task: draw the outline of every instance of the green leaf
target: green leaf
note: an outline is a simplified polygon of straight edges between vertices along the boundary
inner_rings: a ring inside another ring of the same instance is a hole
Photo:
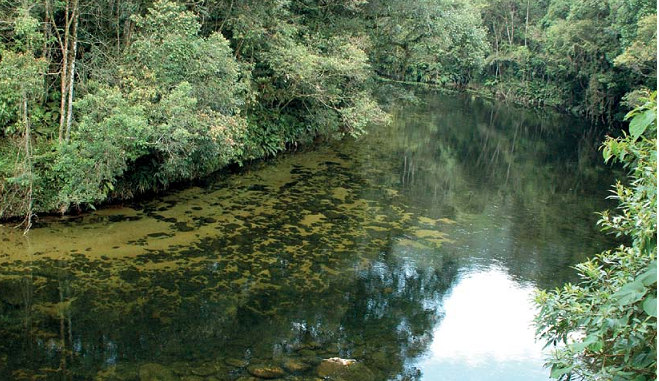
[[[649,266],[649,270],[648,270],[637,277],[636,280],[641,282],[645,286],[649,286],[657,282],[657,262],[655,259]]]
[[[635,140],[644,133],[648,126],[656,120],[656,111],[652,110],[647,110],[642,113],[635,116],[630,122],[629,127],[630,134],[634,140]]]
[[[632,304],[641,300],[647,291],[645,287],[641,281],[636,280],[625,285],[617,292],[613,296],[614,299],[617,299],[619,305],[624,306]]]
[[[597,341],[588,346],[588,349],[594,352],[598,352],[602,350],[604,347],[604,342],[601,340],[597,340]]]
[[[573,367],[566,367],[562,368],[557,366],[558,365],[554,365],[551,370],[550,377],[558,379],[559,378],[566,374],[570,373],[572,371]]]
[[[657,301],[656,297],[648,297],[644,300],[643,305],[643,310],[649,315],[655,317],[657,317]]]
[[[604,161],[607,162],[608,162],[613,155],[612,153],[612,149],[610,144],[607,144],[603,146],[603,153]]]
[[[590,347],[598,343],[599,341],[598,337],[595,335],[589,335],[581,342],[577,342],[573,344],[570,345],[571,349],[575,352],[581,352],[587,348],[594,349]]]
[[[588,343],[582,342],[578,342],[571,345],[570,346],[571,350],[576,353],[582,352],[584,349],[588,347]]]

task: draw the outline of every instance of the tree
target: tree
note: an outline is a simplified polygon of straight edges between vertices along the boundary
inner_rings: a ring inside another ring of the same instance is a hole
[[[656,4],[649,0],[540,0],[371,0],[181,1],[148,0],[9,0],[0,2],[0,47],[5,75],[0,93],[0,171],[4,178],[20,178],[18,164],[34,158],[35,211],[67,210],[68,204],[85,204],[166,187],[173,182],[201,177],[228,164],[264,157],[303,143],[363,134],[368,123],[386,121],[387,116],[372,97],[376,75],[398,80],[426,82],[458,88],[485,88],[496,96],[531,105],[551,105],[607,123],[622,120],[621,102],[628,92],[641,88],[656,89]],[[4,204],[5,216],[23,215],[20,197]],[[9,189],[20,189],[3,179],[2,198]]]
[[[369,85],[372,74],[365,51],[368,43],[363,34],[347,29],[339,31],[334,24],[345,25],[345,15],[360,12],[363,1],[278,1],[274,2],[242,1],[224,6],[225,13],[214,16],[222,20],[223,31],[230,39],[238,60],[252,67],[252,87],[256,102],[249,104],[250,123],[246,140],[247,159],[271,155],[290,146],[308,142],[316,138],[328,138],[362,134],[368,121],[385,120],[385,115],[372,98]]]
[[[382,75],[402,80],[443,83],[452,83],[463,86],[480,70],[488,49],[486,43],[485,34],[477,8],[468,1],[419,0],[421,1],[378,1],[370,3],[369,12],[373,22],[371,37],[374,43],[370,58],[376,63],[376,70]]]
[[[483,2],[483,22],[489,29],[489,37],[493,53],[486,59],[488,70],[483,82],[496,96],[531,105],[549,105],[605,123],[621,122],[624,113],[619,106],[625,93],[642,86],[652,89],[657,85],[652,80],[656,67],[652,67],[652,51],[657,49],[649,43],[646,50],[637,41],[635,50],[630,50],[629,54],[640,55],[640,60],[630,59],[630,55],[619,56],[633,45],[637,34],[642,33],[645,41],[650,41],[657,22],[650,29],[651,15],[656,15],[656,4],[646,0],[635,1],[617,0],[595,1],[554,0],[533,2],[522,0],[492,0]],[[649,25],[644,30],[640,25]]]
[[[620,138],[608,138],[603,147],[605,160],[619,160],[630,172],[630,185],[616,184],[613,195],[620,203],[620,214],[604,212],[600,223],[604,229],[629,239],[632,245],[622,245],[576,266],[582,281],[579,285],[568,284],[554,291],[541,291],[535,300],[540,309],[537,319],[538,336],[550,345],[557,345],[548,363],[553,378],[567,380],[576,377],[588,379],[643,380],[656,379],[657,365],[657,260],[657,229],[656,212],[657,208],[656,115],[656,91],[641,105],[627,115],[631,120],[629,133]]]
[[[134,193],[165,187],[172,182],[202,176],[220,168],[236,158],[240,152],[240,136],[244,129],[244,123],[239,114],[246,90],[241,77],[241,68],[231,55],[227,40],[217,33],[205,38],[199,35],[200,25],[196,16],[175,3],[168,1],[157,1],[144,17],[135,17],[137,32],[124,55],[124,61],[118,69],[115,88],[93,81],[88,85],[90,92],[75,103],[75,110],[82,116],[70,139],[63,147],[55,168],[62,183],[57,200],[63,211],[71,205],[80,205],[104,201],[108,196],[127,197]]]
[[[4,105],[1,114],[6,124],[2,132],[12,140],[16,141],[16,145],[12,151],[15,155],[15,160],[13,164],[1,163],[10,168],[10,176],[0,181],[0,193],[3,201],[0,205],[0,217],[7,215],[24,215],[23,224],[26,230],[30,228],[34,211],[34,190],[35,174],[33,159],[32,113],[33,105],[41,97],[46,63],[44,59],[35,56],[35,51],[40,42],[39,27],[38,21],[30,15],[29,7],[23,7],[18,10],[13,23],[13,30],[17,43],[15,47],[16,51],[5,50],[0,52],[1,56],[0,65],[0,104]],[[10,157],[3,157],[1,161],[10,160]],[[21,137],[20,144],[17,140],[17,136]]]
[[[616,67],[623,67],[642,77],[644,80],[648,81],[650,85],[656,83],[657,79],[657,14],[651,14],[645,16],[638,21],[637,36],[625,50],[622,54],[615,58],[614,63]]]
[[[76,59],[78,48],[78,29],[80,14],[80,5],[79,0],[66,0],[64,7],[64,22],[61,33],[56,23],[53,29],[58,42],[62,59],[60,69],[60,115],[58,141],[61,143],[69,140],[70,133],[73,120],[73,99],[76,64]],[[52,3],[47,0],[46,3],[47,20],[54,23],[56,20]]]

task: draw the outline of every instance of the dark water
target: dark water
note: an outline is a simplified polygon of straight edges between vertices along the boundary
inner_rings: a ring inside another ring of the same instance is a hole
[[[613,180],[610,169],[600,164],[599,139],[590,127],[560,116],[538,114],[467,97],[428,95],[422,105],[402,104],[395,108],[393,124],[375,128],[362,139],[284,156],[233,175],[219,175],[200,186],[168,194],[159,199],[102,210],[88,216],[42,222],[25,237],[10,227],[0,228],[0,379],[147,380],[246,380],[266,368],[287,380],[315,380],[327,376],[320,361],[333,357],[357,360],[350,370],[328,380],[544,380],[542,345],[533,340],[533,291],[576,280],[570,266],[613,244],[596,229],[597,212],[611,206],[604,201]]]

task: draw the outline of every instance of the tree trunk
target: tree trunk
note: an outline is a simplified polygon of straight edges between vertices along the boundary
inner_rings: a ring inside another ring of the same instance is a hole
[[[527,0],[526,15],[525,23],[524,42],[524,46],[527,47],[527,38],[528,30],[529,18],[529,14],[530,0]]]
[[[495,21],[493,21],[492,24],[493,32],[495,39],[495,57],[496,63],[495,76],[495,80],[498,80],[498,78],[500,71],[500,63],[499,59],[500,43],[499,34],[498,34]]]
[[[234,4],[234,0],[231,0],[230,5],[228,9],[226,17],[223,20],[218,30],[221,34],[224,29],[225,24],[230,17],[231,15]]]
[[[51,31],[50,12],[50,0],[46,0],[44,5],[45,9],[45,18],[43,26],[44,41],[43,44],[42,58],[49,60],[48,49],[48,42],[50,38]]]
[[[31,145],[31,132],[28,113],[28,101],[27,94],[23,90],[22,99],[22,116],[24,127],[24,141],[25,157],[24,164],[25,166],[23,175],[28,179],[28,185],[25,200],[26,206],[24,224],[24,235],[28,232],[31,226],[31,222],[33,214],[33,177],[32,168]]]
[[[65,127],[67,106],[66,103],[67,99],[66,94],[67,94],[68,76],[69,40],[71,20],[69,16],[70,10],[70,1],[67,0],[65,10],[64,40],[60,40],[60,47],[62,55],[61,75],[60,92],[61,90],[60,109],[59,136],[58,139],[59,143],[62,143],[64,136],[64,131]]]
[[[69,63],[70,66],[68,71],[69,75],[68,90],[68,98],[67,121],[66,126],[65,141],[68,142],[70,138],[70,134],[71,128],[73,111],[72,108],[74,88],[75,68],[77,49],[77,34],[79,15],[79,0],[74,0],[73,18],[74,16],[72,34],[71,32],[73,46]]]
[[[58,139],[59,143],[69,140],[72,121],[72,108],[75,72],[75,64],[77,52],[77,33],[79,17],[79,0],[67,0],[65,10],[64,38],[59,40],[62,55],[61,76],[61,85],[60,116],[59,135]]]

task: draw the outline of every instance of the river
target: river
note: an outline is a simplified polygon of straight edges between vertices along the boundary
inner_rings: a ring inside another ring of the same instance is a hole
[[[534,341],[534,291],[577,280],[571,266],[614,243],[596,228],[597,212],[613,206],[607,199],[614,171],[602,164],[597,130],[585,123],[556,114],[526,110],[469,96],[422,94],[422,102],[393,105],[391,125],[374,127],[362,138],[325,144],[249,165],[232,173],[219,173],[193,186],[80,216],[40,219],[27,236],[7,224],[0,229],[0,379],[113,380],[247,380],[270,375],[290,380],[316,380],[320,375],[349,380],[547,380],[542,344]],[[327,373],[322,360],[334,357],[357,360],[349,372]]]

